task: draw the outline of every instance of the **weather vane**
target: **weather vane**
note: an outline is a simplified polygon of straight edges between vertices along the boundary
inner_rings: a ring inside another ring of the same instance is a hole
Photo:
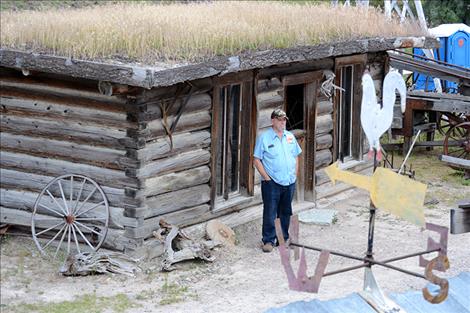
[[[388,129],[391,125],[393,117],[393,108],[396,98],[395,89],[400,93],[401,111],[405,112],[406,100],[406,86],[401,75],[396,72],[391,72],[386,75],[383,85],[383,101],[382,106],[377,102],[374,84],[370,75],[366,73],[362,76],[363,95],[361,107],[361,124],[370,145],[369,156],[374,160],[374,172],[372,176],[365,176],[338,169],[337,163],[330,165],[325,171],[334,184],[337,179],[370,192],[370,209],[367,252],[365,256],[357,256],[333,250],[305,245],[299,243],[299,223],[297,215],[291,217],[290,246],[294,247],[294,259],[299,260],[299,248],[302,248],[298,269],[296,275],[290,260],[290,250],[283,237],[279,218],[275,222],[281,260],[289,282],[289,289],[317,293],[319,289],[321,278],[365,267],[364,286],[362,296],[371,304],[387,312],[404,312],[400,307],[385,296],[376,281],[371,268],[377,265],[425,279],[440,287],[439,292],[433,295],[424,287],[422,291],[424,298],[431,303],[439,303],[445,300],[448,294],[448,281],[433,274],[433,270],[444,271],[449,268],[449,261],[447,255],[448,228],[430,223],[425,223],[424,214],[424,201],[426,190],[426,185],[396,173],[389,169],[377,167],[377,163],[382,157],[380,142],[380,138]],[[373,256],[373,251],[375,216],[377,209],[383,210],[440,235],[438,242],[428,236],[427,250],[376,261]],[[330,254],[356,260],[361,262],[360,264],[329,272],[326,269]],[[424,274],[414,272],[389,264],[396,261],[405,259],[419,255],[419,266],[425,268]],[[307,276],[307,266],[305,254],[305,249],[321,252],[318,260],[313,276]],[[430,260],[425,259],[423,255],[436,252],[438,256]]]

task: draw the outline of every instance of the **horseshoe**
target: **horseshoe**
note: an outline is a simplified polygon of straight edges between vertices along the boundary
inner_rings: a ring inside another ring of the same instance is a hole
[[[425,276],[428,281],[439,286],[440,288],[438,295],[433,296],[426,287],[422,289],[423,296],[427,301],[431,303],[436,304],[443,302],[448,296],[449,284],[447,280],[434,275],[432,271],[436,267],[448,269],[450,265],[447,256],[443,255],[439,255],[433,259],[426,265],[425,270]]]

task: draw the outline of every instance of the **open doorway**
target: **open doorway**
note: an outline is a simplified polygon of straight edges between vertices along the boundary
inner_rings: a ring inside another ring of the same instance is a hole
[[[288,119],[287,130],[291,131],[297,129],[304,129],[304,84],[300,84],[298,85],[288,85],[285,90],[286,96],[286,112]]]

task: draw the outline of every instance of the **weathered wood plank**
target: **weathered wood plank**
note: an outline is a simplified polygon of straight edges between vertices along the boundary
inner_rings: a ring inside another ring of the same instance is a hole
[[[201,131],[180,133],[173,136],[172,139],[173,146],[171,150],[171,143],[169,137],[162,137],[151,143],[147,143],[144,148],[128,152],[128,155],[144,163],[150,161],[190,150],[194,150],[208,147],[210,144],[210,132],[205,130]]]
[[[210,178],[210,171],[208,166],[203,166],[175,173],[170,173],[165,175],[148,178],[144,181],[142,191],[144,195],[149,196],[156,195],[190,187],[203,183],[207,183]]]
[[[2,105],[1,110],[2,114],[13,114],[33,117],[36,116],[79,121],[81,122],[85,121],[117,127],[121,128],[125,127],[129,128],[136,127],[134,124],[127,121],[127,112],[117,112],[111,111],[95,106],[88,105],[87,107],[76,105],[73,100],[69,99],[67,103],[64,104],[52,101],[40,100],[32,99],[14,98],[6,96],[2,96],[0,99]]]
[[[176,172],[191,168],[197,167],[203,165],[208,164],[210,157],[210,152],[201,148],[196,150],[187,152],[174,156],[165,159],[161,159],[156,161],[151,162],[139,169],[130,169],[126,170],[126,174],[131,177],[148,178],[156,175],[160,175],[171,172]]]
[[[39,192],[51,181],[56,177],[24,172],[15,170],[0,168],[0,187],[8,189],[18,189],[28,191]],[[122,204],[125,196],[125,190],[106,186],[100,186],[105,194],[110,204],[117,207]],[[68,192],[69,188],[68,182],[64,181],[62,183],[64,187],[64,192]],[[83,190],[84,193],[91,192],[91,186],[86,185]],[[59,191],[51,190],[52,194],[59,195]]]
[[[211,124],[211,116],[209,111],[201,111],[193,113],[183,114],[179,120],[175,130],[175,132],[183,132],[194,131],[209,128]],[[166,135],[163,125],[162,120],[158,119],[148,123],[147,128],[149,132],[149,136],[146,139],[149,140],[160,137]],[[170,116],[167,120],[168,127],[170,127],[175,119],[175,116]]]
[[[126,138],[126,129],[111,128],[96,124],[91,124],[62,120],[57,120],[34,118],[11,115],[1,115],[0,117],[0,125],[3,131],[7,131],[16,134],[38,136],[45,136],[56,139],[65,139],[68,141],[82,142],[94,145],[109,147],[122,148],[125,146],[121,141]]]
[[[0,188],[0,195],[1,193],[0,205],[6,207],[14,209],[32,212],[36,200],[40,193],[38,193],[13,189],[8,189]],[[123,208],[109,206],[110,218],[110,227],[115,228],[123,228],[123,226],[130,226],[134,227],[137,226],[136,219],[125,217]],[[104,206],[100,206],[95,209],[82,215],[85,217],[93,217],[97,218],[105,216]],[[60,212],[60,208],[57,207],[53,200],[48,197],[43,197],[41,204],[45,205],[54,210]],[[57,217],[54,214],[38,206],[38,213],[49,216]],[[74,202],[67,201],[67,206],[73,206]],[[90,208],[94,203],[89,203]],[[16,224],[13,220],[11,224]],[[28,225],[30,225],[31,219]]]
[[[145,217],[148,218],[167,213],[206,203],[210,200],[210,187],[206,184],[196,186],[171,192],[153,197],[147,198],[146,202],[149,208]]]
[[[131,187],[138,188],[138,181],[134,178],[126,177],[124,171],[113,170],[89,165],[70,162],[62,160],[43,158],[23,154],[4,151],[0,151],[0,155],[3,168],[12,169],[17,169],[21,171],[32,172],[38,174],[42,174],[52,176],[57,176],[74,173],[87,176],[95,180],[101,185],[117,188]]]
[[[144,89],[141,95],[139,95],[137,103],[141,104],[150,102],[151,101],[159,100],[170,99],[174,98],[178,91],[185,87],[186,92],[180,96],[186,95],[190,88],[187,83],[183,82],[172,85],[164,87],[160,87],[149,89]],[[191,87],[195,87],[194,95],[207,92],[211,90],[213,86],[212,78],[204,78],[191,81]]]
[[[69,161],[75,161],[82,163],[114,169],[127,169],[131,163],[136,163],[133,159],[126,157],[126,150],[116,150],[103,147],[92,146],[50,139],[26,136],[18,135],[2,132],[0,135],[2,149],[35,155],[42,157],[49,157],[58,158]]]

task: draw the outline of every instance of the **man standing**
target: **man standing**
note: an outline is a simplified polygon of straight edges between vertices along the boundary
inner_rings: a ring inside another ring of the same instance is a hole
[[[287,117],[285,112],[281,109],[277,109],[272,112],[271,117],[272,127],[261,135],[257,140],[254,152],[254,165],[262,176],[261,189],[263,202],[262,249],[265,252],[271,252],[276,242],[275,226],[274,222],[277,217],[280,218],[284,239],[288,239],[288,232],[292,210],[292,201],[295,189],[295,185],[298,169],[298,156],[302,151],[293,134],[286,130],[286,123]]]

